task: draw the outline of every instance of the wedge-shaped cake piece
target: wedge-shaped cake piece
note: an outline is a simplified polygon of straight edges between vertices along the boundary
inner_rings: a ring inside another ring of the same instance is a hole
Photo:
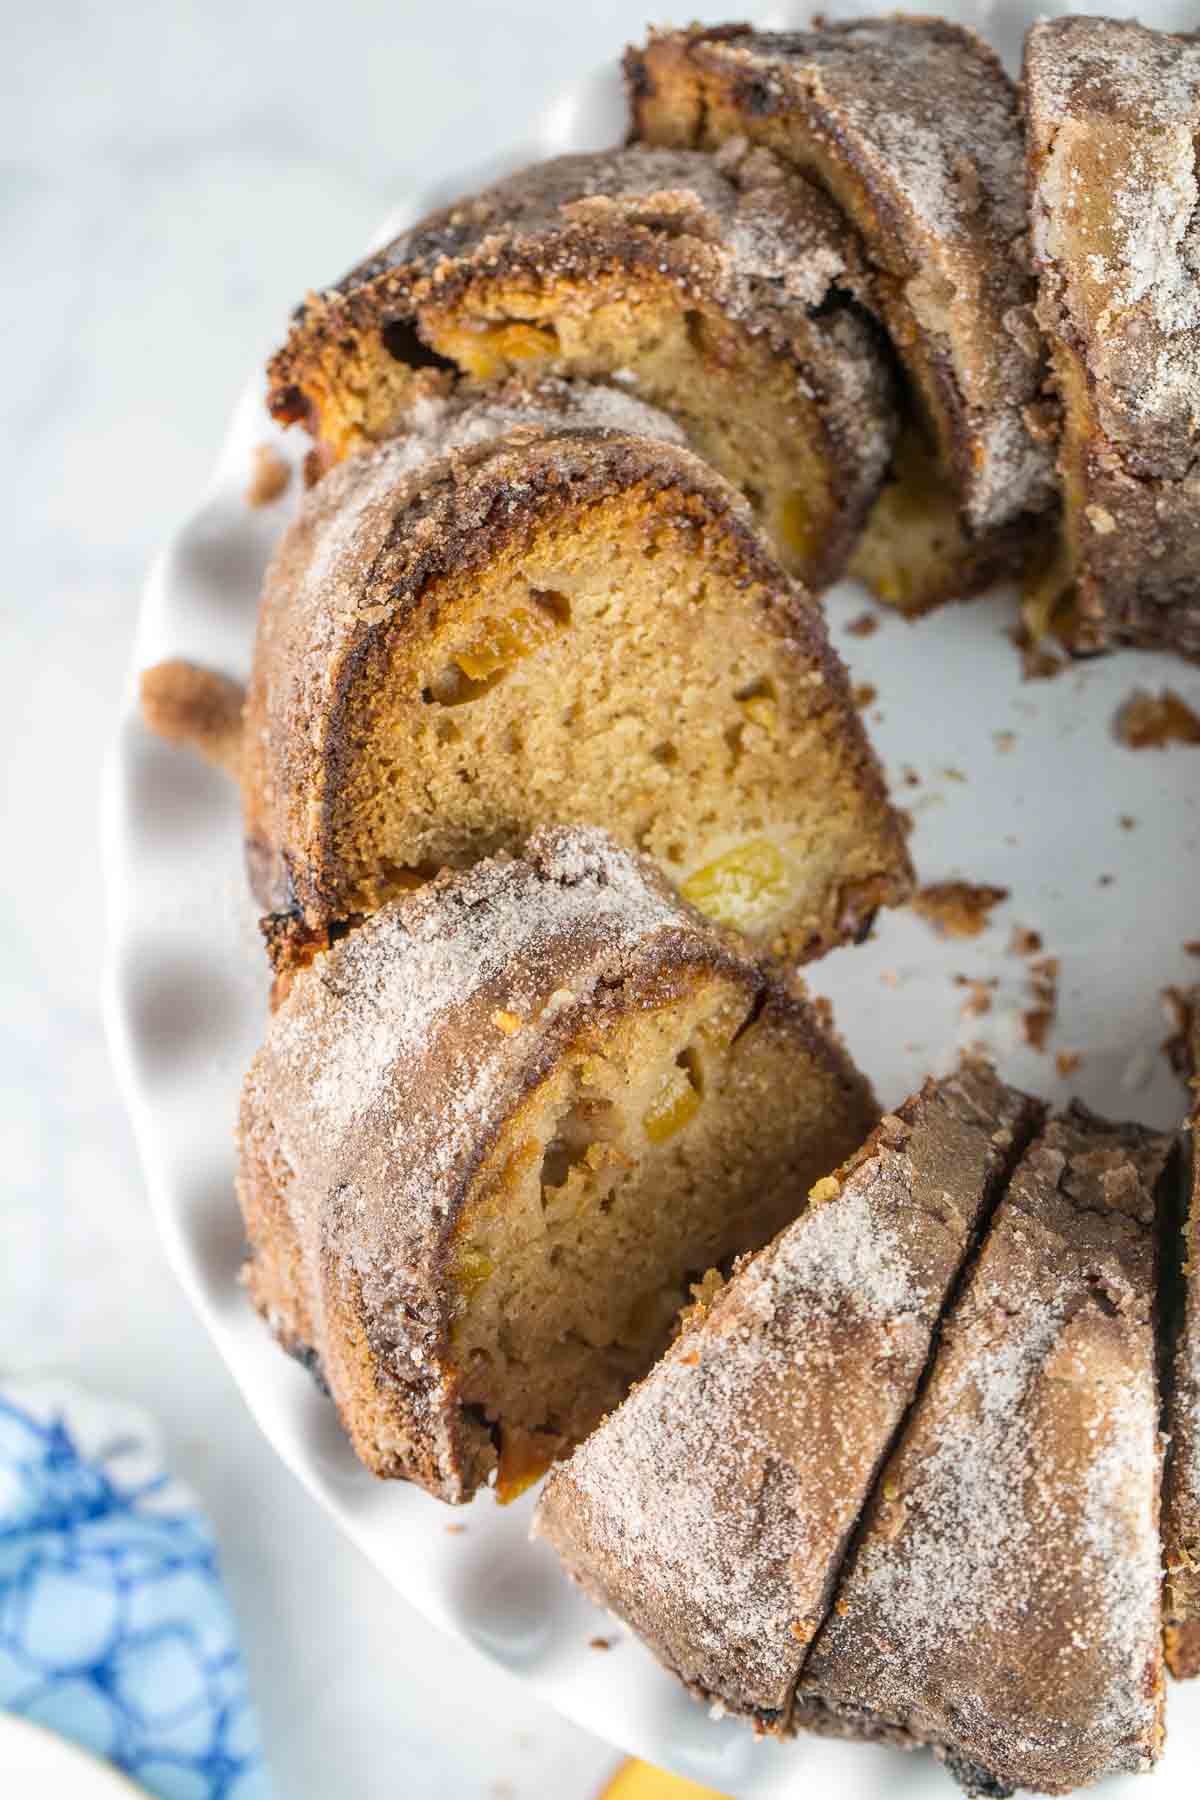
[[[1025,71],[1032,239],[1040,286],[1039,317],[1049,343],[1062,413],[1058,458],[1064,498],[1063,558],[1046,582],[1047,605],[1060,590],[1073,593],[1074,631],[1084,649],[1124,641],[1200,654],[1200,242],[1195,147],[1200,131],[1200,37],[1158,33],[1129,20],[1067,16],[1034,25],[1027,37]]]
[[[628,1621],[693,1692],[772,1729],[786,1727],[794,1684],[825,1612],[848,1539],[925,1366],[933,1330],[951,1284],[1016,1156],[1040,1124],[1040,1106],[1001,1084],[984,1065],[964,1065],[958,1074],[930,1084],[884,1121],[852,1161],[816,1186],[801,1216],[706,1304],[694,1307],[666,1357],[549,1481],[535,1523],[588,1593]]]
[[[740,138],[767,147],[820,183],[860,232],[871,268],[864,294],[882,317],[910,380],[913,420],[853,567],[882,598],[910,612],[970,592],[1020,565],[1054,496],[1051,459],[1034,412],[1043,368],[1025,247],[1022,139],[1015,91],[993,53],[967,29],[931,18],[895,17],[826,24],[807,31],[759,32],[743,25],[657,34],[625,59],[636,133],[650,144],[711,147]]]
[[[1159,1754],[1163,1732],[1159,1418],[1155,1331],[1157,1191],[1172,1153],[1172,1138],[1101,1121],[1078,1107],[1051,1121],[1019,1166],[961,1295],[948,1317],[927,1384],[873,1495],[831,1611],[812,1648],[797,1694],[796,1721],[869,1735],[899,1733],[935,1747],[972,1793],[1007,1794],[1019,1787],[1060,1794],[1114,1771],[1145,1769]]]
[[[336,468],[310,493],[265,582],[246,716],[245,786],[250,873],[284,964],[340,924],[447,866],[462,866],[497,850],[517,850],[539,823],[595,823],[655,857],[687,898],[720,923],[744,928],[759,945],[806,958],[862,933],[878,905],[904,898],[910,877],[903,838],[816,604],[779,568],[734,489],[678,443],[677,427],[618,390],[552,383],[533,399],[504,389],[484,399],[420,402],[411,432]]]
[[[769,1239],[822,1171],[851,1148],[877,1117],[869,1088],[798,991],[771,978],[674,897],[651,868],[594,830],[541,832],[522,861],[488,861],[392,903],[297,974],[244,1085],[239,1189],[251,1248],[249,1291],[283,1343],[314,1364],[333,1393],[358,1454],[377,1474],[412,1479],[447,1501],[464,1501],[496,1471],[507,1498],[595,1424],[664,1348],[676,1313],[701,1272]]]
[[[1167,1412],[1168,1446],[1164,1488],[1164,1540],[1167,1575],[1165,1595],[1166,1651],[1170,1671],[1179,1679],[1200,1676],[1200,1155],[1196,1146],[1200,1107],[1194,1106],[1181,1148],[1178,1187],[1179,1201],[1168,1238],[1166,1287],[1171,1300],[1173,1352]],[[1200,989],[1188,994],[1190,1073],[1194,1089],[1200,1072]]]
[[[305,306],[270,370],[272,410],[284,422],[301,418],[318,441],[318,467],[392,431],[416,392],[443,388],[454,370],[486,383],[513,374],[577,377],[623,384],[679,420],[690,444],[750,498],[788,568],[817,588],[839,574],[883,480],[895,434],[894,387],[877,329],[851,296],[859,257],[854,235],[824,195],[768,155],[741,145],[720,157],[638,148],[564,157],[529,168],[424,220]]]

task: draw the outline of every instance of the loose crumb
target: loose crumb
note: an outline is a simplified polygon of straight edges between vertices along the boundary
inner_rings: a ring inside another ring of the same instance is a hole
[[[1017,740],[1016,733],[1010,730],[994,731],[993,736],[997,751],[1002,754],[1010,753],[1015,747]]]
[[[852,693],[854,704],[859,710],[864,710],[876,700],[878,692],[875,686],[869,683],[863,683],[855,686]]]
[[[1056,957],[1048,957],[1030,964],[1029,988],[1036,1007],[1048,1012],[1052,1022],[1057,1013],[1058,995],[1059,962]]]
[[[1043,947],[1043,940],[1041,934],[1035,930],[1014,924],[1011,934],[1008,949],[1010,954],[1023,957],[1030,956],[1039,953]]]
[[[892,989],[898,988],[899,983],[899,977],[897,972],[893,970],[885,970],[881,972],[880,979],[884,985]]]
[[[251,477],[245,493],[246,503],[255,508],[270,505],[285,493],[291,481],[291,466],[271,444],[261,444],[254,450]]]
[[[846,628],[849,634],[861,638],[869,637],[875,633],[879,625],[879,618],[875,613],[866,611],[849,621]]]
[[[466,1533],[467,1529],[466,1525],[457,1523],[451,1523],[444,1527],[446,1533],[450,1535],[461,1535]]]
[[[990,1012],[992,1008],[992,998],[984,982],[971,983],[969,992],[960,1009],[960,1016],[964,1019],[981,1016]]]
[[[1046,680],[1054,678],[1068,668],[1067,660],[1047,647],[1045,643],[1035,643],[1028,627],[1022,626],[1009,633],[1011,640],[1019,651],[1023,681]]]
[[[1055,1060],[1057,1071],[1060,1077],[1066,1078],[1076,1073],[1083,1063],[1083,1052],[1067,1050],[1061,1050],[1056,1053]]]
[[[1098,877],[1097,886],[1104,888],[1114,885],[1115,878],[1111,873],[1103,873]]]
[[[909,765],[905,765],[902,771],[902,779],[905,785],[911,787],[919,787],[921,784],[921,778],[917,771]]]
[[[978,936],[987,926],[991,909],[1009,898],[1009,890],[1002,887],[958,881],[932,883],[918,891],[911,903],[913,910],[928,921],[940,935],[955,938],[968,938]]]
[[[1200,940],[1192,940],[1184,942],[1182,946],[1184,953],[1192,957],[1200,957]]]
[[[1144,689],[1135,689],[1119,708],[1113,719],[1113,733],[1119,742],[1131,749],[1164,748],[1170,743],[1200,744],[1200,717],[1173,689],[1165,688],[1157,696]]]
[[[600,1651],[610,1651],[614,1646],[616,1640],[600,1636],[593,1636],[589,1641],[589,1648]]]
[[[1131,831],[1137,827],[1138,821],[1134,815],[1126,814],[1121,814],[1118,819],[1119,826],[1122,830]]]
[[[144,671],[140,680],[141,713],[146,729],[169,742],[184,745],[236,780],[241,770],[244,690],[241,684],[219,673],[179,659],[171,659]]]
[[[1034,1006],[1021,1014],[1022,1030],[1026,1041],[1032,1049],[1040,1053],[1045,1049],[1047,1040],[1056,1019],[1058,1000],[1059,958],[1050,956],[1031,963],[1028,982]]]
[[[1162,990],[1161,996],[1164,1012],[1171,1030],[1160,1047],[1175,1073],[1184,1081],[1189,1081],[1193,1073],[1191,1050],[1195,991],[1169,986]]]
[[[966,1019],[985,1015],[992,1010],[992,993],[998,986],[998,978],[976,978],[959,973],[952,977],[954,985],[969,990],[960,1010],[960,1018]]]

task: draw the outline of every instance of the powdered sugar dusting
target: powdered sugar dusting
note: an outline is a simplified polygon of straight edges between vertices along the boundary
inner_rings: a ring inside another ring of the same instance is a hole
[[[1131,19],[1068,16],[1034,24],[1030,44],[1036,49],[1040,102],[1061,120],[1081,104],[1095,104],[1138,125],[1168,127],[1193,124],[1195,118],[1197,83],[1200,78],[1200,38],[1156,31]]]
[[[865,1393],[836,1350],[851,1339],[879,1351],[886,1344],[909,1377],[929,1324],[917,1322],[924,1292],[864,1175],[863,1185],[810,1211],[767,1253],[746,1268],[708,1326],[687,1338],[573,1459],[569,1478],[586,1503],[597,1550],[621,1558],[627,1579],[645,1580],[668,1610],[687,1607],[685,1675],[695,1676],[735,1652],[743,1671],[735,1691],[716,1690],[727,1703],[781,1708],[825,1601],[827,1585],[862,1491],[901,1405],[888,1381]]]
[[[1173,1381],[1168,1391],[1169,1450],[1164,1492],[1164,1539],[1168,1577],[1168,1616],[1171,1624],[1194,1636],[1200,1621],[1200,1138],[1200,1103],[1195,1103],[1180,1146],[1181,1215],[1179,1234],[1172,1233],[1168,1241],[1172,1264],[1167,1278],[1183,1279],[1182,1303],[1176,1318]],[[1193,1084],[1200,1075],[1200,988],[1191,989],[1184,998],[1189,1025],[1185,1066]],[[1177,1652],[1184,1666],[1174,1666],[1176,1674],[1192,1673],[1185,1649]]]
[[[1034,27],[1027,46],[1029,105],[1037,174],[1032,213],[1034,249],[1043,275],[1043,316],[1049,330],[1065,329],[1086,355],[1101,427],[1136,476],[1181,481],[1190,474],[1200,433],[1200,191],[1196,169],[1196,143],[1200,128],[1200,40],[1150,31],[1132,21],[1064,17]]]
[[[294,1173],[284,1195],[307,1268],[310,1297],[319,1320],[326,1244],[336,1242],[338,1267],[357,1274],[365,1311],[388,1350],[385,1366],[405,1381],[431,1367],[442,1319],[429,1269],[465,1167],[501,1116],[529,1051],[521,1033],[547,1015],[589,1000],[601,976],[621,974],[665,932],[699,927],[638,860],[596,830],[559,828],[536,834],[523,861],[483,863],[387,905],[298,975],[246,1080],[244,1118]],[[512,1035],[492,1023],[498,1009],[519,1021]]]
[[[499,982],[503,991],[496,1004],[522,1018],[550,997],[538,991],[547,954],[578,939],[595,942],[609,958],[680,918],[676,902],[648,883],[636,859],[600,834],[578,829],[545,834],[530,846],[540,862],[485,863],[386,907],[297,979],[290,997],[272,1022],[268,1050],[279,1072],[306,1087],[309,1127],[331,1147],[381,1102],[391,1103],[393,1079],[435,1035],[441,1020]],[[498,1050],[476,1073],[482,1080],[506,1060]]]
[[[805,1687],[834,1706],[867,1706],[887,1720],[909,1721],[1003,1781],[1032,1786],[1083,1783],[1116,1768],[1137,1768],[1153,1747],[1159,1700],[1146,1678],[1159,1664],[1158,1413],[1153,1335],[1153,1185],[1168,1154],[1168,1139],[1125,1134],[1075,1116],[1053,1124],[1020,1167],[946,1333],[928,1386],[884,1474],[862,1538],[805,1675]]]
[[[708,1312],[550,1482],[537,1522],[585,1584],[626,1616],[690,1685],[738,1710],[762,1715],[785,1711],[804,1653],[823,1616],[848,1534],[920,1374],[938,1311],[1000,1163],[991,1135],[997,1114],[1015,1126],[1025,1102],[984,1075],[964,1075],[931,1087],[882,1127],[880,1139],[827,1198],[818,1189],[806,1212],[720,1293]],[[944,1157],[962,1191],[925,1198],[926,1167],[943,1166],[934,1145],[952,1145]],[[981,1081],[994,1109],[986,1125],[974,1115]]]
[[[684,432],[668,415],[618,388],[548,379],[530,389],[511,383],[483,396],[418,394],[396,435],[328,474],[308,501],[312,522],[313,547],[302,573],[305,600],[310,605],[335,598],[338,591],[354,584],[347,579],[377,552],[385,525],[379,511],[386,503],[388,524],[409,497],[405,482],[441,458],[498,441],[522,430],[599,430],[624,432],[679,446],[687,444]]]
[[[982,532],[1049,503],[1053,494],[1050,452],[1028,430],[1022,411],[1036,396],[1041,376],[1041,348],[1035,333],[1019,340],[1006,329],[1004,320],[1030,303],[1034,291],[1021,257],[1025,236],[1023,144],[1014,89],[990,51],[972,34],[938,19],[900,18],[862,20],[810,30],[695,37],[697,60],[737,79],[732,91],[737,105],[751,79],[763,93],[755,110],[784,116],[812,141],[818,162],[845,160],[881,221],[878,241],[867,240],[892,279],[898,271],[910,277],[914,318],[953,372],[961,415],[955,427],[971,443],[962,499],[969,527]]]
[[[733,42],[730,53],[752,64],[785,95],[795,86],[808,89],[869,151],[873,165],[903,188],[904,201],[927,231],[940,238],[975,233],[981,192],[986,197],[996,231],[1015,237],[1022,231],[1022,148],[1013,93],[987,48],[968,33],[940,21],[899,19],[858,20],[847,26],[792,32],[759,32]]]
[[[385,255],[388,267],[428,265],[437,280],[449,279],[458,260],[495,261],[502,243],[537,241],[551,274],[561,256],[564,273],[572,266],[564,238],[576,227],[611,233],[617,226],[661,233],[664,246],[678,245],[721,290],[732,313],[754,323],[770,300],[759,284],[770,282],[778,293],[814,306],[826,297],[831,283],[845,273],[853,239],[830,202],[761,149],[750,149],[740,140],[727,144],[716,157],[695,151],[634,145],[620,150],[565,155],[523,170],[479,194],[427,219],[390,245]],[[663,262],[661,273],[676,265]]]
[[[396,478],[417,472],[439,457],[487,444],[520,430],[534,428],[611,430],[648,437],[679,446],[687,444],[684,432],[669,416],[619,388],[546,379],[533,389],[508,386],[468,400],[435,394],[418,396],[406,417],[401,431],[388,447],[390,465]]]
[[[866,1319],[883,1319],[891,1315],[917,1311],[929,1299],[891,1223],[876,1216],[879,1203],[867,1194],[864,1181],[842,1197],[813,1206],[802,1229],[782,1240],[777,1254],[761,1279],[758,1298],[746,1302],[767,1317],[802,1293],[808,1306],[832,1314],[851,1304]]]

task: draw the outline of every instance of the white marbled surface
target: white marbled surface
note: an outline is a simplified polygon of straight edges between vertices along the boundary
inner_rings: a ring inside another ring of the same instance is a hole
[[[336,277],[404,196],[511,143],[558,88],[642,31],[646,0],[615,0],[599,15],[541,0],[435,6],[365,0],[273,7],[222,0],[125,0],[106,8],[52,0],[6,11],[0,74],[0,240],[6,277],[2,445],[9,626],[0,672],[4,847],[0,870],[0,1168],[0,1369],[65,1372],[148,1407],[162,1423],[175,1466],[204,1498],[221,1536],[279,1800],[504,1800],[591,1800],[614,1756],[547,1712],[473,1654],[442,1642],[393,1596],[274,1459],[176,1286],[148,1229],[142,1183],[106,1057],[97,1007],[103,928],[95,820],[100,762],[125,670],[140,584],[152,552],[190,507],[206,477],[234,397],[306,286]]]

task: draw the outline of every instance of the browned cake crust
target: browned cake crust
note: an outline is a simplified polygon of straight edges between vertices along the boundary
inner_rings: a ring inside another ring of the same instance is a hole
[[[911,611],[1013,569],[1028,549],[1032,521],[1054,503],[1051,460],[1032,413],[1042,380],[1042,353],[1033,316],[1033,287],[1026,267],[1021,138],[1016,93],[996,57],[972,32],[935,18],[897,17],[825,24],[809,31],[759,32],[741,25],[658,34],[625,58],[636,133],[653,144],[711,146],[741,135],[768,147],[825,186],[860,231],[871,267],[868,295],[886,324],[939,450],[940,472],[900,478],[919,510],[933,511],[941,488],[949,487],[958,504],[916,563],[917,591],[885,591],[883,545],[865,558],[880,595]],[[893,546],[913,505],[895,501],[890,518],[873,521]]]
[[[420,222],[305,305],[269,372],[271,408],[281,421],[302,420],[318,441],[322,466],[388,433],[411,404],[413,392],[444,388],[456,368],[479,380],[546,374],[621,382],[680,420],[692,446],[752,498],[788,567],[815,588],[839,574],[883,480],[895,434],[894,386],[876,328],[851,297],[860,282],[855,236],[822,194],[767,154],[735,146],[720,158],[641,148],[568,156],[531,167]]]
[[[1200,129],[1200,38],[1156,33],[1132,21],[1064,16],[1034,25],[1027,39],[1025,65],[1029,189],[1033,246],[1040,283],[1039,318],[1049,342],[1062,408],[1059,466],[1064,492],[1065,564],[1058,584],[1072,584],[1082,647],[1125,641],[1200,654],[1200,258],[1196,232],[1195,142]]]
[[[999,1794],[1021,1787],[1061,1794],[1113,1771],[1145,1769],[1160,1753],[1163,1729],[1159,1500],[1161,1461],[1155,1332],[1157,1190],[1173,1149],[1171,1137],[1109,1124],[1077,1108],[1050,1123],[1022,1161],[944,1330],[931,1374],[871,1500],[826,1623],[812,1648],[797,1694],[797,1724],[830,1724],[865,1735],[898,1730],[939,1750],[972,1791]]]
[[[1167,1422],[1169,1442],[1164,1480],[1164,1541],[1167,1576],[1165,1591],[1166,1655],[1171,1672],[1179,1679],[1200,1677],[1200,1160],[1196,1140],[1200,1106],[1195,1106],[1180,1150],[1180,1202],[1168,1253],[1168,1283],[1174,1277],[1172,1381],[1168,1397]],[[1190,1075],[1195,1090],[1200,1069],[1200,988],[1190,992]]]
[[[251,880],[283,959],[416,879],[499,849],[517,849],[538,823],[595,822],[660,858],[688,897],[726,923],[745,924],[704,899],[710,856],[785,827],[804,842],[795,906],[781,888],[780,913],[756,935],[787,954],[810,957],[863,932],[877,906],[904,899],[912,877],[902,835],[817,607],[776,565],[733,489],[678,443],[678,427],[618,390],[549,382],[531,396],[519,389],[417,404],[410,432],[335,469],[312,491],[277,555],[264,586],[247,708],[246,837]],[[572,622],[506,679],[523,684],[444,707],[429,685],[495,584],[550,589],[584,576],[597,588],[595,603],[546,594]],[[734,818],[737,764],[756,742],[767,786]],[[630,615],[609,629],[608,575],[619,552],[629,563],[620,603]],[[559,725],[572,680],[600,680],[601,656],[611,659],[603,693],[589,693]],[[728,638],[690,650],[705,610]],[[535,768],[515,758],[537,730],[548,734]],[[378,810],[392,805],[404,845],[383,839]],[[748,693],[736,671],[770,678]]]
[[[772,980],[676,899],[648,866],[594,830],[539,833],[523,861],[482,863],[391,904],[297,975],[246,1078],[241,1111],[239,1192],[251,1249],[248,1289],[280,1340],[316,1368],[333,1394],[358,1455],[379,1475],[409,1478],[447,1501],[466,1500],[497,1466],[514,1491],[531,1456],[570,1444],[662,1349],[682,1293],[689,1255],[721,1260],[769,1238],[826,1161],[844,1154],[876,1117],[870,1090],[798,991]],[[533,1385],[555,1398],[552,1414],[515,1423],[518,1400]],[[489,1363],[502,1364],[515,1343],[506,1406],[489,1405]],[[603,1321],[614,1308],[634,1335],[620,1357]],[[517,1269],[517,1287],[490,1325],[489,1298]],[[655,1232],[668,1251],[643,1269],[638,1261]],[[655,1030],[683,1019],[688,1048]]]
[[[787,1729],[795,1680],[827,1608],[848,1538],[917,1385],[947,1291],[1017,1157],[1041,1123],[1041,1106],[998,1082],[986,1066],[967,1064],[957,1074],[927,1086],[880,1126],[850,1163],[815,1187],[808,1208],[770,1247],[743,1267],[707,1308],[696,1307],[666,1357],[548,1483],[534,1524],[592,1597],[625,1618],[692,1691],[773,1730]]]

